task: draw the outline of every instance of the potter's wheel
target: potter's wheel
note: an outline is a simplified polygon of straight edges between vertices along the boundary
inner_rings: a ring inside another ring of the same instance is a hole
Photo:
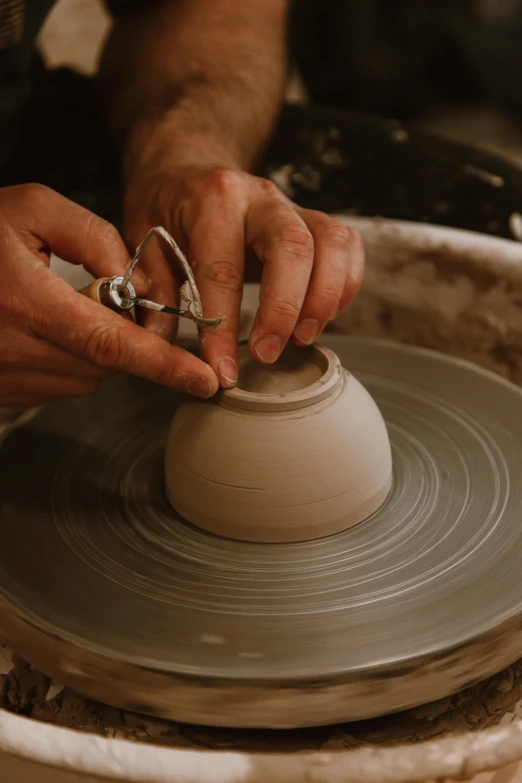
[[[0,450],[0,631],[12,648],[50,674],[89,695],[125,708],[192,722],[238,726],[298,726],[369,717],[442,697],[503,668],[522,654],[521,517],[522,390],[475,367],[440,355],[382,342],[330,338],[325,341],[373,395],[387,422],[394,455],[394,486],[386,504],[368,522],[329,538],[300,544],[272,545],[240,543],[216,537],[176,519],[164,496],[162,458],[168,426],[180,396],[134,379],[117,378],[92,399],[54,404],[9,436]]]

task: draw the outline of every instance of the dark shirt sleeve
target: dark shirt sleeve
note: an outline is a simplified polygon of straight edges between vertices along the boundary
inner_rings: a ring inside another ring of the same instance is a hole
[[[158,6],[176,2],[176,0],[105,0],[105,5],[113,17],[117,18],[129,13],[147,9],[154,5]]]

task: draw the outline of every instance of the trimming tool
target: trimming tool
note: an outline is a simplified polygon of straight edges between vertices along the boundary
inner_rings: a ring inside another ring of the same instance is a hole
[[[117,312],[132,312],[136,306],[191,320],[199,326],[203,326],[212,330],[218,327],[222,322],[223,318],[204,318],[201,300],[191,267],[178,245],[169,233],[162,227],[152,227],[136,250],[133,258],[124,276],[116,276],[98,279],[82,290],[83,294],[103,305]],[[138,265],[147,246],[155,234],[160,237],[168,243],[182,267],[187,279],[180,289],[180,299],[187,306],[180,308],[160,304],[137,295],[131,280],[132,275]]]

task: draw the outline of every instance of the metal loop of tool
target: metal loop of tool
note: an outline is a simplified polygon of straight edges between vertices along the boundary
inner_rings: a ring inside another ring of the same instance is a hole
[[[138,247],[124,277],[113,277],[108,281],[108,296],[111,302],[110,307],[116,307],[122,310],[129,310],[136,306],[141,307],[191,320],[198,325],[213,329],[217,328],[223,321],[222,317],[214,318],[205,318],[203,314],[200,296],[191,267],[178,245],[169,233],[163,227],[153,227]],[[138,265],[145,249],[155,234],[162,237],[170,246],[181,265],[187,279],[180,291],[180,296],[187,306],[183,309],[160,304],[136,295],[135,291],[130,282],[130,278]]]
[[[123,285],[124,278],[119,275],[102,282],[99,289],[99,297],[102,304],[112,309],[121,310],[131,310],[134,305],[136,297],[136,293],[133,285],[129,282]]]

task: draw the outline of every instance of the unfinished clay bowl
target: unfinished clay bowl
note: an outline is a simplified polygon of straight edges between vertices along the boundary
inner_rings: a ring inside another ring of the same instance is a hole
[[[342,368],[338,358],[329,348],[314,346],[306,349],[289,346],[275,365],[263,366],[251,359],[245,346],[241,351],[239,381],[234,389],[223,391],[215,401],[190,401],[180,406],[173,420],[167,443],[165,462],[166,488],[170,503],[187,521],[215,534],[239,540],[271,543],[304,541],[334,534],[359,523],[374,513],[386,499],[392,483],[392,459],[387,431],[379,409],[367,391],[355,377]]]

